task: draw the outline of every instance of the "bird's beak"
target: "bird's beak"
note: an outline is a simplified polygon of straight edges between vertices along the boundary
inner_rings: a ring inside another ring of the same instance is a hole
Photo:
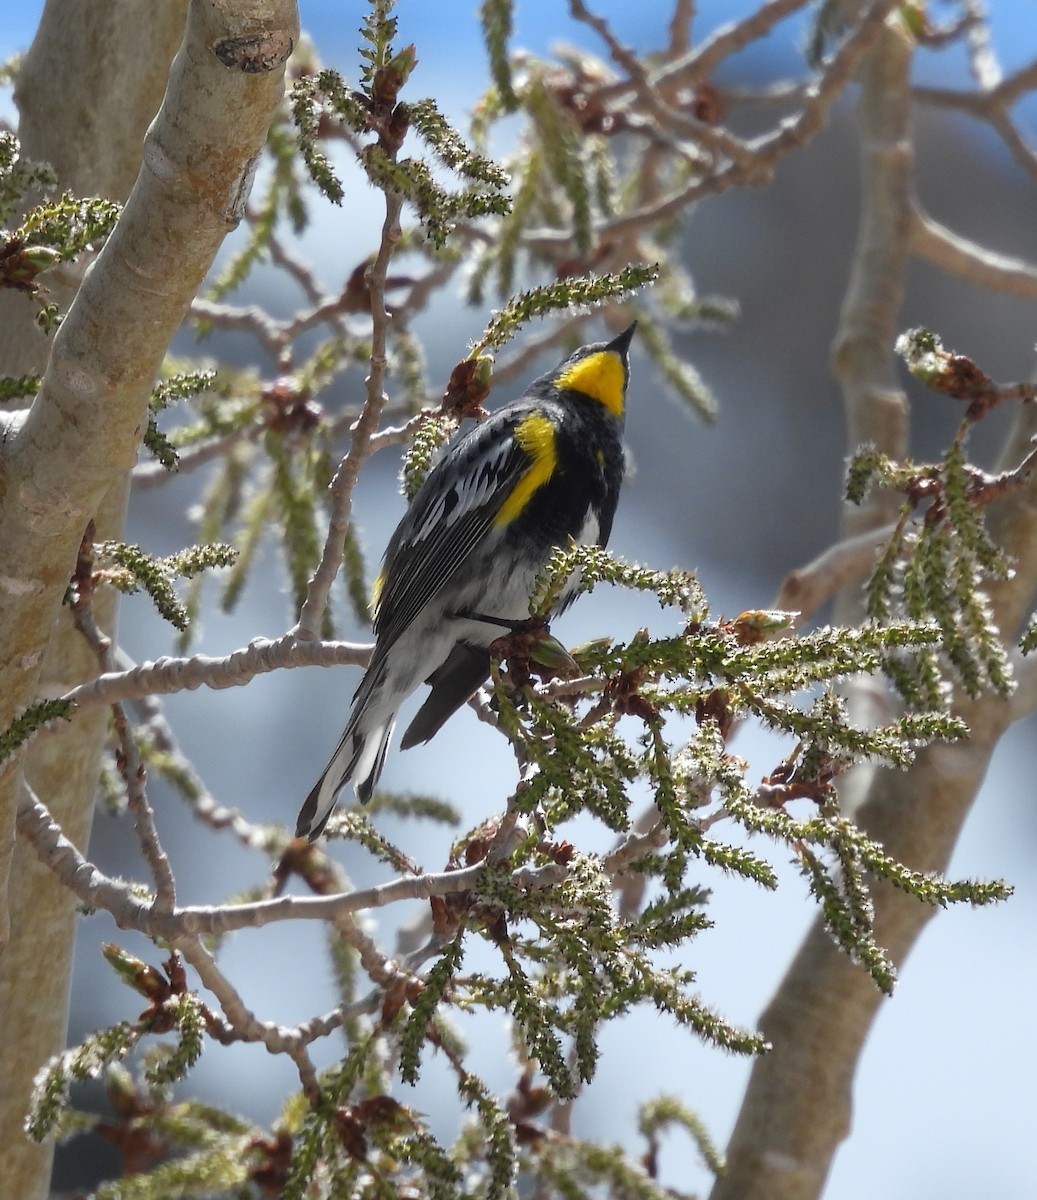
[[[612,351],[616,353],[625,360],[627,357],[629,346],[637,326],[637,321],[635,320],[620,334],[606,345],[606,350]]]

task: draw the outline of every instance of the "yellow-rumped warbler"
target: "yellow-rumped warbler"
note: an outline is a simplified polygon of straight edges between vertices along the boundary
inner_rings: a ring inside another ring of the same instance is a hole
[[[382,769],[399,706],[423,680],[433,688],[402,737],[401,749],[429,740],[489,677],[489,644],[528,619],[529,601],[539,575],[555,548],[576,542],[607,544],[624,474],[623,430],[629,345],[637,322],[613,340],[581,347],[553,371],[536,379],[525,393],[452,443],[427,475],[387,546],[375,600],[375,648],[338,747],[301,808],[296,835],[318,838],[332,812],[339,790],[351,780],[362,803],[369,800]],[[560,612],[573,598],[576,583],[571,583],[554,608]]]

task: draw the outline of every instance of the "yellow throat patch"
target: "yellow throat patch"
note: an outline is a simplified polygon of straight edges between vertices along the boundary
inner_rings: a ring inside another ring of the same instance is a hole
[[[495,526],[506,526],[521,513],[537,490],[551,478],[557,462],[554,427],[548,418],[538,413],[533,413],[526,417],[515,427],[514,436],[517,443],[531,458],[531,463],[507,497],[494,519]]]
[[[602,350],[585,357],[564,370],[556,379],[556,385],[560,388],[574,390],[589,396],[600,403],[613,415],[618,417],[622,414],[624,405],[624,365],[620,356],[613,351]]]

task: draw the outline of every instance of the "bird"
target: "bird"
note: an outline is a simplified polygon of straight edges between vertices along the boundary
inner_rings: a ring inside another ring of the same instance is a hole
[[[424,681],[432,688],[401,739],[401,750],[426,741],[490,678],[490,643],[529,622],[529,599],[553,551],[570,543],[607,545],[626,466],[622,440],[629,373],[628,352],[637,321],[611,340],[583,345],[553,370],[535,379],[521,397],[503,406],[451,443],[427,474],[388,543],[374,590],[374,648],[339,744],[300,809],[295,836],[315,841],[323,831],[343,787],[351,781],[360,802],[369,802],[382,771],[399,706]],[[573,579],[562,589],[551,615],[561,611],[575,598],[579,580]]]

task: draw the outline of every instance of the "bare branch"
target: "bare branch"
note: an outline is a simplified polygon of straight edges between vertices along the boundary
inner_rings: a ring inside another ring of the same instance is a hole
[[[299,1030],[290,1030],[271,1023],[260,1021],[246,1005],[197,935],[186,935],[169,939],[172,946],[180,952],[195,970],[204,986],[216,996],[227,1019],[228,1029],[223,1041],[239,1040],[262,1043],[270,1053],[285,1053],[296,1063],[304,1093],[314,1101],[320,1093],[316,1070],[306,1050],[306,1040]]]
[[[165,657],[136,666],[128,670],[102,675],[92,682],[71,690],[66,696],[81,706],[85,705],[138,699],[149,695],[173,693],[205,686],[216,690],[244,685],[257,675],[283,668],[322,665],[366,665],[371,647],[349,643],[313,641],[298,643],[290,633],[276,640],[256,638],[248,647],[219,658],[202,655],[180,658]]]
[[[381,414],[388,400],[384,392],[384,380],[387,361],[387,331],[389,319],[385,304],[385,283],[389,261],[401,234],[400,221],[403,199],[398,193],[386,191],[386,213],[379,250],[368,272],[368,281],[373,322],[370,367],[367,383],[367,399],[363,411],[354,428],[349,453],[342,461],[331,483],[331,516],[321,561],[311,581],[294,635],[303,640],[316,638],[334,579],[342,562],[343,548],[351,517],[351,497],[360,468],[370,453],[369,443],[377,429]]]
[[[277,837],[274,826],[261,826],[248,821],[239,810],[222,805],[210,792],[184,753],[165,714],[162,702],[154,695],[150,694],[137,699],[133,702],[141,720],[139,731],[152,747],[172,762],[174,772],[181,782],[180,791],[195,816],[213,830],[229,829],[245,847],[255,850],[268,850],[272,848]],[[120,651],[116,651],[120,666],[126,671],[136,669],[130,658]]]
[[[1037,266],[987,249],[954,233],[931,218],[916,204],[912,207],[910,234],[912,251],[920,257],[972,284],[1027,299],[1037,299]]]
[[[753,42],[767,35],[780,21],[807,6],[808,0],[768,0],[744,18],[721,27],[715,31],[699,46],[684,57],[665,65],[653,74],[653,82],[657,87],[663,83],[690,82],[707,79],[721,62]]]
[[[605,20],[592,14],[581,0],[569,0],[572,16],[595,30],[607,46],[614,61],[623,68],[634,85],[641,108],[640,120],[646,128],[653,130],[667,129],[699,144],[713,154],[725,157],[747,169],[752,169],[751,152],[747,144],[720,127],[715,127],[676,110],[666,102],[650,78],[648,70],[633,51],[623,45],[615,36]]]
[[[790,572],[784,580],[771,606],[774,610],[798,613],[797,625],[805,624],[818,609],[851,583],[864,578],[875,565],[877,553],[892,533],[894,526],[890,525],[871,530],[866,530],[857,536],[848,538],[830,547],[806,566]]]
[[[805,144],[823,128],[831,106],[845,90],[862,60],[882,35],[887,16],[896,5],[894,0],[877,0],[840,47],[818,80],[807,89],[805,102],[799,114],[783,122],[779,129],[749,143],[750,152],[741,162],[732,162],[704,178],[697,178],[670,194],[603,223],[597,233],[602,241],[619,238],[676,217],[702,197],[721,193],[734,186],[755,185],[768,181],[779,161],[792,150]],[[524,243],[532,250],[547,250],[570,237],[567,231],[531,231]]]
[[[914,92],[915,98],[920,102],[936,107],[953,108],[987,120],[993,112],[1006,109],[1037,87],[1037,61],[1033,61],[1010,76],[1001,79],[992,89],[979,91],[931,88],[917,88]]]
[[[154,938],[170,941],[197,935],[220,935],[246,928],[258,928],[271,923],[290,920],[336,921],[342,916],[409,900],[421,900],[475,890],[487,865],[481,863],[460,870],[403,877],[367,888],[328,896],[285,896],[248,903],[213,906],[180,906],[165,912],[136,898],[128,885],[103,874],[66,839],[41,800],[25,787],[18,811],[19,830],[32,844],[40,861],[57,875],[84,904],[110,912],[120,928],[133,928]],[[541,867],[521,867],[512,873],[513,884],[528,891],[555,885],[566,876],[566,867],[551,863]]]

